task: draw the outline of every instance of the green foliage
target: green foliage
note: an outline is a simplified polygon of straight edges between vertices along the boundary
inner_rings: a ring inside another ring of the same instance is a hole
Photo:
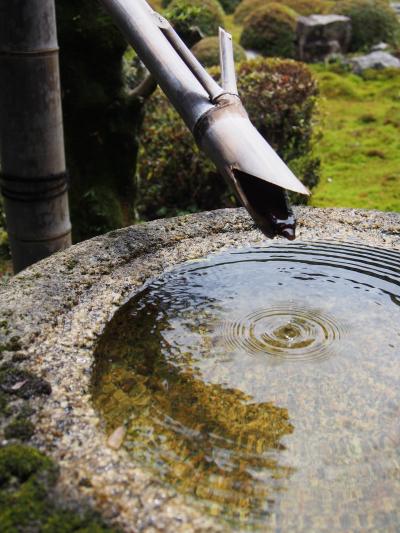
[[[142,119],[142,106],[140,102],[128,98],[124,93],[124,80],[122,61],[127,45],[124,37],[99,4],[86,0],[56,0],[60,57],[67,164],[71,180],[70,197],[72,222],[75,242],[96,235],[100,227],[109,230],[129,223],[133,197],[133,181],[138,145],[137,137]],[[122,219],[109,211],[110,218],[99,226],[97,212],[90,223],[89,213],[83,213],[82,208],[90,191],[98,187],[109,189],[111,197],[117,198],[120,205],[118,211],[124,215]]]
[[[227,14],[233,13],[239,4],[240,4],[241,0],[220,0],[220,4],[221,4],[224,10]]]
[[[158,92],[153,98],[144,125],[139,166],[137,210],[140,218],[146,219],[235,205],[235,201],[221,177],[217,175],[214,167],[198,149],[190,133],[162,94]],[[303,170],[312,168],[311,181],[315,180],[317,164],[307,166],[304,158],[312,159],[312,119],[317,91],[314,79],[307,67],[297,62],[258,58],[252,61],[246,61],[238,65],[238,83],[243,102],[255,126],[285,160]],[[220,74],[218,67],[210,72],[218,79]],[[307,185],[308,175],[303,175],[304,179]]]
[[[240,40],[240,43],[244,48],[258,51],[267,56],[271,56],[291,58],[295,56],[296,25],[297,17],[296,12],[287,7],[277,3],[272,3],[257,9],[245,18],[243,29]]]
[[[6,222],[4,209],[1,194],[0,197],[0,261],[6,260],[10,258],[10,252],[9,248],[8,235],[6,229]]]
[[[190,40],[190,36],[194,28],[198,28],[205,36],[217,35],[219,26],[223,26],[223,20],[224,12],[217,0],[173,0],[169,5],[165,13],[165,17],[169,20],[184,41]]]
[[[161,92],[157,91],[150,101],[143,128],[141,143],[137,189],[137,211],[140,219],[151,219],[176,215],[203,210],[232,205],[224,183],[219,179],[213,166],[199,151],[192,136],[178,115]]]
[[[76,107],[83,109],[100,105],[107,106],[109,102],[122,87],[122,82],[120,61],[126,47],[126,41],[113,22],[100,7],[87,0],[56,0],[58,37],[60,42],[60,55],[64,100],[69,105],[69,98],[77,98]],[[73,91],[73,95],[69,94]]]
[[[239,89],[244,105],[249,114],[251,120],[258,130],[268,141],[284,160],[289,162],[308,153],[311,148],[313,129],[312,119],[315,108],[318,91],[315,79],[308,67],[301,63],[290,60],[268,59],[259,58],[241,64],[238,69]]]
[[[198,42],[193,48],[192,46],[192,51],[197,58],[201,62],[203,66],[208,67],[219,65],[220,61],[219,37],[207,37]],[[237,63],[245,60],[246,56],[245,52],[241,46],[235,43],[234,44],[234,58]]]
[[[125,52],[123,57],[122,66],[123,76],[124,80],[124,84],[129,90],[134,89],[141,83],[147,74],[148,71],[137,55],[133,48],[129,46]]]
[[[397,16],[395,12],[387,3],[382,0],[345,0],[338,2],[335,6],[333,11],[350,17],[352,26],[351,51],[367,49],[373,45],[383,41],[388,43],[395,44],[399,41],[400,29],[400,24]]]
[[[242,1],[240,0],[219,0],[219,3],[222,7],[226,13],[232,13],[235,9],[237,5]],[[162,0],[162,6],[164,7],[168,7],[166,6],[170,5],[172,0]]]
[[[334,10],[334,1],[328,0],[277,0],[276,3],[291,8],[299,15],[306,16],[313,14],[323,14],[335,11]],[[243,0],[236,9],[234,13],[234,18],[236,23],[242,24],[247,16],[250,15],[259,8],[267,6],[265,0]]]
[[[321,159],[321,180],[311,199],[312,205],[319,207],[344,207],[400,211],[400,159],[399,144],[400,122],[400,71],[393,69],[372,70],[365,72],[362,78],[346,71],[337,73],[322,65],[315,65],[311,67],[318,79],[321,93],[319,125],[323,132],[323,136],[315,146],[316,153]],[[343,81],[346,87],[343,91]]]
[[[103,234],[113,229],[124,226],[124,219],[121,205],[115,192],[109,187],[100,185],[92,187],[88,190],[78,199],[77,198],[72,207],[71,213],[74,219],[79,221],[79,234],[75,228],[75,236],[76,240],[80,240],[91,235],[98,235]]]
[[[242,0],[236,9],[234,13],[234,20],[236,24],[243,24],[245,19],[255,11],[260,8],[266,6],[265,0]]]
[[[296,158],[289,163],[289,166],[295,175],[302,178],[303,183],[305,184],[310,191],[314,190],[317,186],[319,184],[321,171],[321,160],[312,153],[309,153],[304,156]],[[290,191],[288,191],[288,196],[291,203],[295,205],[307,205],[310,199],[309,197],[301,194]]]
[[[334,8],[335,0],[280,0],[280,4],[281,3],[295,10],[298,14],[304,16],[308,16],[314,14],[325,14],[331,12]]]

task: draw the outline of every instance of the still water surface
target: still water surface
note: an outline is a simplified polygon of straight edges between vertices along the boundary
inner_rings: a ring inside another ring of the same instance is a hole
[[[400,511],[400,253],[340,242],[295,242],[219,253],[201,261],[187,263],[150,283],[114,316],[98,345],[93,383],[94,402],[105,421],[107,433],[124,424],[128,431],[124,443],[135,462],[155,471],[160,480],[183,493],[201,508],[239,530],[288,531],[399,531]]]

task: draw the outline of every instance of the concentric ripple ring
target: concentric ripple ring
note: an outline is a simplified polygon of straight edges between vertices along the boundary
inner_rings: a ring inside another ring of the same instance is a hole
[[[345,327],[334,319],[317,309],[311,309],[304,307],[291,307],[286,304],[264,309],[259,309],[247,315],[236,321],[223,322],[219,328],[219,334],[228,349],[241,350],[254,355],[263,354],[278,361],[280,359],[299,361],[322,359],[329,357],[338,346],[338,342],[345,333]]]

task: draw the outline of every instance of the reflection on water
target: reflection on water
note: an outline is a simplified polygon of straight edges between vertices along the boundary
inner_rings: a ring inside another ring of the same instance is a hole
[[[124,445],[133,454],[131,459],[157,471],[159,478],[195,500],[202,508],[241,529],[297,531],[395,531],[400,521],[400,433],[399,429],[400,369],[400,253],[355,245],[321,242],[280,244],[213,255],[205,261],[188,263],[151,283],[116,314],[99,343],[93,382],[94,402],[104,417],[109,434],[122,424],[128,429]]]

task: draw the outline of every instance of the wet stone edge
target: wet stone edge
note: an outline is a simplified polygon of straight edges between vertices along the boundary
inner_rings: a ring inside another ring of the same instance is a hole
[[[217,250],[267,243],[243,209],[232,209],[204,213],[153,222],[120,230],[89,240],[39,263],[13,278],[0,289],[0,498],[9,498],[11,481],[21,504],[33,485],[40,488],[39,496],[35,495],[37,530],[41,528],[41,520],[55,528],[58,523],[71,524],[70,530],[82,523],[99,531],[116,530],[135,531],[221,531],[222,527],[200,513],[173,490],[164,487],[147,472],[132,464],[124,451],[110,449],[100,421],[91,404],[89,387],[94,348],[97,339],[116,310],[148,280],[184,261],[199,258]],[[299,238],[304,240],[335,239],[400,250],[400,214],[360,210],[296,208],[299,225]],[[0,530],[14,519],[0,513]],[[23,530],[26,518],[15,513]]]

